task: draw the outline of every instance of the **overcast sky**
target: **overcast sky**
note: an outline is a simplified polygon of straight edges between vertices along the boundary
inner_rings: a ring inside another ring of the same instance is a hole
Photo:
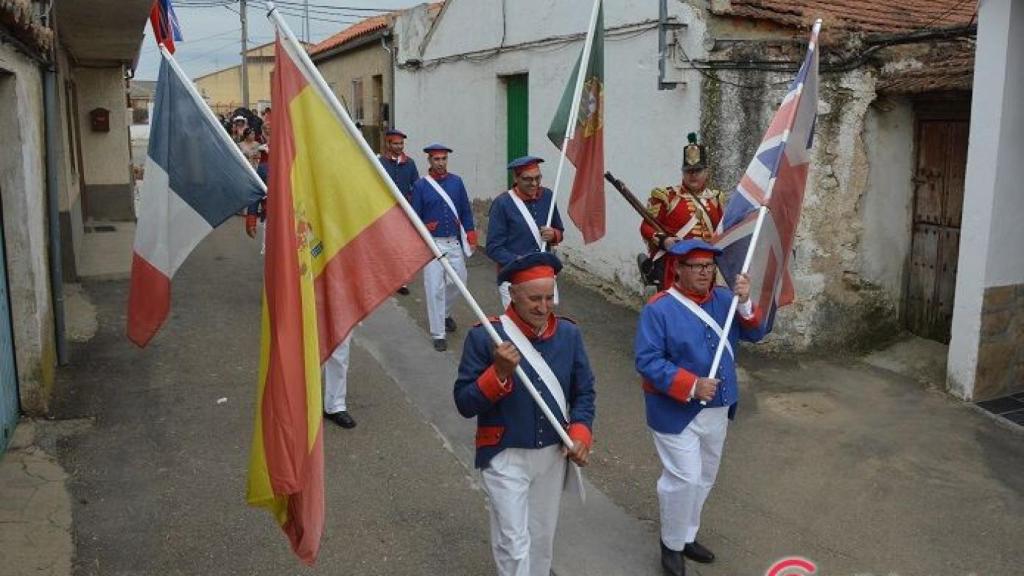
[[[191,78],[240,63],[241,30],[238,0],[172,0],[185,41],[176,44],[175,58]],[[344,10],[350,8],[399,9],[420,4],[425,0],[309,0],[309,40],[315,43],[346,28],[364,17],[370,17],[380,12]],[[248,0],[248,40],[251,47],[274,40],[272,26],[266,17],[265,3],[261,0]],[[160,58],[148,24],[135,78],[143,80],[156,80]],[[303,22],[303,0],[282,0],[277,3],[296,35],[302,38]]]

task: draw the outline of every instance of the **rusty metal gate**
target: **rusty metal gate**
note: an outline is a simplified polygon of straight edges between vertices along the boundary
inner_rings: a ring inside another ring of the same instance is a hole
[[[939,108],[929,107],[919,111],[917,125],[917,151],[910,270],[905,301],[905,326],[917,335],[945,343],[949,343],[956,282],[969,127],[969,122],[962,114],[964,102]]]

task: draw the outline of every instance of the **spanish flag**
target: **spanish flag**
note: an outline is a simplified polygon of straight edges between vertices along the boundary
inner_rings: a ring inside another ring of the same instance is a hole
[[[273,123],[269,185],[260,370],[257,409],[250,462],[247,499],[251,505],[268,508],[287,535],[296,554],[308,565],[315,562],[324,525],[324,464],[322,442],[321,364],[355,325],[434,257],[389,188],[393,187],[364,149],[365,144],[355,139],[318,90],[307,57],[279,36],[275,47],[276,65],[272,81]]]

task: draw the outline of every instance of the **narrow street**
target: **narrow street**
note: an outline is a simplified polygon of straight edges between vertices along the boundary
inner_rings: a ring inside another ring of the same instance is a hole
[[[255,395],[262,263],[256,246],[233,220],[204,241],[174,279],[172,317],[147,350],[137,350],[124,337],[127,280],[86,282],[84,291],[96,307],[100,327],[92,341],[74,347],[71,367],[60,373],[57,419],[92,422],[57,440],[58,459],[68,475],[73,508],[74,574],[493,574],[485,498],[471,469],[473,422],[458,416],[451,402],[451,384],[466,328],[474,323],[466,306],[457,307],[458,331],[445,354],[430,347],[420,286],[387,302],[357,330],[349,379],[350,411],[359,423],[353,431],[325,424],[328,517],[321,555],[315,569],[304,569],[290,554],[284,537],[268,515],[243,503]],[[738,418],[731,426],[719,480],[705,510],[701,540],[719,554],[715,565],[688,565],[692,573],[707,575],[760,574],[779,558],[796,555],[815,561],[821,574],[1012,574],[1018,571],[1024,531],[1024,434],[913,380],[854,358],[761,359],[748,351],[741,360],[743,393]],[[586,473],[590,486],[586,505],[565,498],[556,553],[556,575],[658,574],[656,481],[660,468],[644,422],[642,398],[632,364],[632,338],[637,315],[564,277],[559,283],[563,312],[581,325],[598,381],[595,458]],[[486,310],[497,310],[492,264],[481,254],[470,260],[470,286]]]

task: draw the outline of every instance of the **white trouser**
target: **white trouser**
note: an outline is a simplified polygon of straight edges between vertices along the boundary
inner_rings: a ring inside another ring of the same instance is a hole
[[[503,310],[507,309],[511,302],[510,289],[511,284],[508,282],[499,283],[499,294],[501,298],[502,308]],[[554,304],[559,304],[559,295],[558,288],[556,283],[554,291]]]
[[[444,322],[445,318],[451,316],[453,304],[459,296],[458,290],[454,283],[448,282],[441,263],[436,259],[428,263],[423,272],[425,295],[429,328],[432,338],[437,339],[445,339],[445,329]],[[433,238],[439,249],[447,258],[449,262],[460,278],[465,283],[467,279],[466,265],[459,239],[453,237]]]
[[[347,375],[352,335],[351,334],[334,350],[323,366],[324,396],[324,412],[331,414],[347,410],[346,402],[347,388]]]
[[[490,500],[491,547],[499,576],[550,576],[553,546],[567,462],[558,444],[539,449],[506,448],[491,460],[488,467],[481,472],[483,486]]]
[[[663,434],[652,430],[653,439],[664,470],[657,483],[657,491],[660,507],[661,537],[666,546],[674,550],[682,550],[686,544],[694,541],[699,528],[701,511],[715,480],[718,471],[728,424],[727,407],[703,408],[680,434]]]

